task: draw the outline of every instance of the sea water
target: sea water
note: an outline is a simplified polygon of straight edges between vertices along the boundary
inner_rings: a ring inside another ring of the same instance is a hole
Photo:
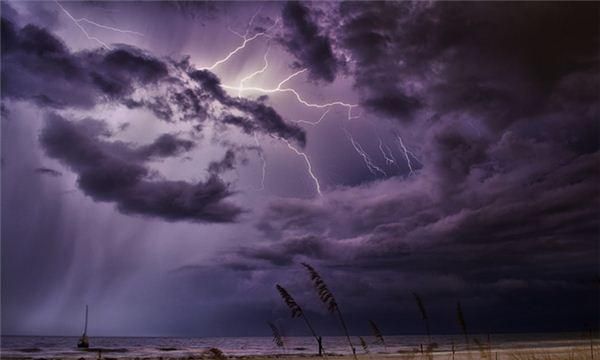
[[[78,337],[41,336],[1,336],[0,357],[9,358],[96,358],[100,349],[104,357],[118,358],[123,357],[132,358],[187,357],[200,355],[209,348],[219,348],[226,356],[279,355],[314,355],[317,351],[316,339],[309,337],[286,337],[284,348],[277,347],[271,337],[224,337],[188,338],[166,337],[90,337],[90,349],[86,351],[76,348]],[[484,346],[490,346],[493,350],[565,347],[584,346],[590,344],[590,339],[579,333],[553,333],[549,334],[491,334],[488,341],[488,335],[470,335],[470,349],[475,352],[479,349],[472,339],[476,339]],[[370,336],[363,336],[370,352],[388,354],[419,351],[421,344],[426,347],[429,342],[427,336],[417,335],[385,336],[385,345],[375,343],[375,339]],[[453,346],[457,352],[466,348],[464,336],[458,335],[433,335],[430,341],[437,344],[435,351],[451,351]],[[323,337],[323,346],[328,354],[351,354],[346,337]],[[350,338],[359,354],[364,352],[358,337]]]

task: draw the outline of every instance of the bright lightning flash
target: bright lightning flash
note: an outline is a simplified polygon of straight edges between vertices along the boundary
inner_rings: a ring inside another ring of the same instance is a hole
[[[268,32],[278,25],[280,20],[278,18],[273,25],[268,28],[264,31],[258,32],[251,36],[249,36],[251,27],[254,20],[260,10],[260,8],[250,20],[247,27],[246,31],[244,35],[242,35],[230,29],[229,30],[242,38],[242,43],[230,52],[223,58],[217,61],[213,64],[211,66],[200,68],[202,70],[213,70],[220,65],[226,62],[237,53],[245,48],[247,44],[260,37],[269,37]]]
[[[305,164],[306,162],[308,172],[315,184],[316,190],[319,195],[322,195],[320,183],[319,179],[318,179],[313,170],[312,165],[309,158],[306,154],[306,153],[300,151],[292,145],[291,145],[289,141],[285,139],[281,139],[288,147],[290,149],[298,155],[304,158]]]
[[[364,150],[359,143],[357,143],[349,132],[345,130],[347,136],[355,150],[362,158],[367,168],[373,175],[377,175],[377,172],[387,177],[387,173],[373,162],[371,158]]]
[[[379,138],[379,146],[378,144],[379,149],[385,160],[387,165],[394,164],[396,164],[396,160],[391,150],[387,145],[383,144],[383,142],[381,138]],[[384,149],[384,145],[387,150],[387,153]]]
[[[403,153],[406,160],[407,165],[409,169],[409,176],[414,174],[414,168],[411,159],[411,155],[413,159],[414,159],[418,162],[420,162],[413,153],[409,150],[408,150],[399,134],[396,134],[396,135],[398,142],[399,148]]]
[[[144,36],[142,33],[130,30],[125,30],[114,27],[101,24],[93,21],[86,18],[81,18],[77,19],[64,7],[57,1],[55,0],[55,2],[67,16],[81,31],[88,39],[96,42],[102,46],[110,50],[111,48],[110,46],[98,38],[90,35],[89,33],[81,23],[84,23],[98,27],[103,29],[112,31],[124,34],[130,34],[140,36]]]
[[[275,88],[249,87],[240,86],[220,85],[225,89],[238,91],[238,93],[245,91],[254,91],[268,94],[275,93],[292,93],[296,98],[298,102],[307,107],[320,109],[333,107],[334,106],[340,106],[348,109],[348,120],[349,120],[359,117],[352,114],[352,109],[359,106],[355,104],[351,104],[340,101],[336,101],[320,104],[308,102],[294,89],[289,87],[283,87],[284,84],[299,75],[307,71],[309,69],[305,68],[290,75],[279,83]]]
[[[267,166],[266,160],[264,155],[262,149],[261,145],[258,139],[258,137],[256,133],[254,133],[254,139],[256,144],[258,148],[257,153],[262,162],[262,173],[259,191],[265,190],[266,165]]]

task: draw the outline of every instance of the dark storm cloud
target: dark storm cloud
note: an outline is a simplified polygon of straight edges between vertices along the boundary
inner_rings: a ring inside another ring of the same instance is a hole
[[[488,310],[493,303],[498,314],[514,314],[515,297],[534,299],[545,309],[535,314],[520,314],[540,328],[554,328],[557,324],[544,319],[553,306],[566,306],[577,299],[580,309],[556,321],[564,327],[577,328],[585,319],[598,317],[597,307],[591,305],[599,298],[590,282],[597,276],[600,203],[600,135],[598,123],[598,32],[592,29],[598,22],[597,4],[555,4],[541,6],[533,4],[375,3],[341,3],[340,36],[353,63],[357,89],[363,93],[362,104],[389,118],[402,120],[403,129],[419,143],[418,154],[422,167],[407,179],[394,178],[357,187],[333,189],[317,200],[280,200],[272,202],[255,225],[271,246],[237,252],[236,266],[284,269],[301,261],[311,261],[330,276],[332,286],[364,316],[364,307],[373,302],[385,307],[408,298],[413,289],[434,300],[433,311],[440,313],[446,302],[462,298],[482,321],[478,326],[512,327]],[[286,241],[304,236],[317,239],[325,252],[295,255]]]
[[[384,306],[409,297],[411,291],[417,291],[437,300],[431,305],[437,313],[448,302],[460,298],[470,303],[470,310],[485,320],[477,327],[497,324],[507,329],[511,328],[489,312],[489,304],[496,304],[496,314],[510,315],[514,296],[542,298],[560,286],[563,295],[553,294],[555,304],[569,304],[575,299],[598,298],[590,282],[597,273],[600,194],[597,184],[600,177],[598,153],[578,155],[553,151],[556,160],[535,161],[551,149],[547,145],[523,140],[508,134],[489,151],[498,161],[494,170],[478,163],[452,194],[435,194],[426,175],[409,182],[396,180],[360,189],[345,189],[329,194],[327,201],[279,201],[267,211],[257,227],[269,236],[277,235],[276,240],[268,246],[239,251],[236,264],[254,266],[256,270],[266,267],[286,269],[304,260],[317,264],[328,277],[338,296],[354,306],[358,316],[370,316],[366,310],[372,302]],[[306,246],[315,244],[329,251],[315,253],[305,252],[299,258],[288,241],[303,233],[311,234]],[[591,301],[579,303],[585,310],[575,313],[571,320],[563,320],[562,326],[577,327],[582,319],[597,315]],[[544,318],[537,318],[534,326],[542,326]]]
[[[256,131],[256,126],[250,119],[243,117],[231,115],[227,115],[223,117],[222,122],[225,124],[229,124],[234,125],[240,128],[244,133],[248,134],[252,134],[255,129]]]
[[[3,80],[2,87],[3,95],[10,98],[31,100],[40,106],[59,108],[68,107],[89,108],[100,102],[122,99],[133,92],[136,86],[142,86],[156,83],[168,74],[165,64],[134,48],[125,45],[113,50],[99,50],[87,52],[72,53],[64,43],[46,30],[33,25],[28,25],[19,30],[9,21],[3,18],[2,23],[3,44],[2,58],[3,62],[2,75]]]
[[[306,140],[304,130],[293,124],[287,124],[275,110],[261,102],[230,97],[222,90],[218,77],[209,71],[193,69],[186,59],[178,62],[160,60],[132,46],[120,45],[111,50],[100,50],[71,52],[62,41],[44,29],[30,24],[18,30],[9,20],[2,18],[2,90],[5,97],[32,101],[41,107],[60,108],[70,107],[88,109],[100,103],[119,103],[129,108],[147,108],[157,117],[166,121],[187,121],[194,120],[202,124],[209,116],[218,121],[231,118],[231,111],[242,112],[246,123],[253,123],[252,127],[227,120],[227,124],[240,125],[243,131],[257,131],[296,141],[303,146]],[[215,101],[225,106],[219,113],[209,109]],[[184,80],[186,75],[196,82],[194,87]],[[139,93],[140,89],[146,90],[149,94]],[[186,74],[178,72],[183,70]]]
[[[568,73],[582,71],[597,70],[598,23],[598,5],[594,3],[580,4],[553,3],[542,6],[532,3],[413,3],[407,2],[385,3],[363,3],[340,3],[341,24],[338,34],[355,63],[356,87],[365,92],[364,104],[386,116],[408,121],[411,111],[429,105],[435,112],[466,111],[485,115],[487,124],[493,127],[502,127],[522,116],[534,113],[559,80]]]
[[[280,115],[271,107],[266,105],[261,101],[255,101],[243,98],[236,98],[228,96],[221,87],[219,78],[214,74],[206,70],[200,70],[190,69],[189,64],[185,63],[178,64],[182,68],[188,71],[189,76],[201,85],[210,95],[221,103],[229,108],[237,110],[249,115],[248,118],[230,114],[226,114],[221,117],[221,121],[226,124],[236,125],[247,133],[258,131],[286,139],[293,139],[303,146],[306,144],[306,135],[303,129],[296,125],[286,123]]]
[[[237,261],[225,263],[229,267],[247,263],[248,260],[253,260],[264,261],[267,265],[276,266],[288,266],[293,265],[295,261],[299,260],[301,256],[313,259],[322,259],[326,258],[330,251],[328,244],[318,237],[310,235],[293,237],[267,245],[248,247],[238,250],[236,254],[239,258]]]
[[[349,317],[350,333],[364,335],[366,319],[374,319],[386,333],[407,333],[423,328],[411,291],[420,292],[430,313],[433,333],[456,333],[455,303],[461,299],[472,332],[580,330],[584,322],[598,323],[598,305],[598,244],[600,205],[597,9],[597,4],[348,2],[331,4],[339,9],[331,19],[316,21],[314,5],[296,4],[296,19],[288,19],[290,40],[307,47],[290,51],[315,79],[326,80],[340,68],[315,60],[308,40],[323,37],[321,45],[330,41],[337,58],[346,58],[366,115],[387,125],[390,117],[421,163],[414,174],[348,187],[329,186],[318,199],[279,198],[270,202],[255,221],[255,232],[238,224],[232,236],[240,240],[227,250],[208,253],[203,264],[181,267],[181,260],[193,262],[197,255],[183,256],[178,244],[176,256],[164,257],[165,266],[176,269],[163,280],[162,267],[141,267],[134,286],[123,286],[102,294],[127,311],[122,323],[137,323],[131,334],[157,329],[165,334],[198,334],[198,323],[213,324],[202,335],[265,335],[264,319],[290,316],[272,285],[284,283],[328,336],[340,334],[323,312],[300,262],[307,261],[317,268]],[[127,59],[110,65],[102,61],[110,51],[69,52],[59,43],[38,34],[42,55],[21,43],[28,33],[3,24],[3,84],[6,66],[15,73],[23,72],[24,83],[4,93],[7,97],[28,99],[42,107],[89,108],[104,101],[149,110],[164,121],[197,121],[199,129],[208,118],[250,134],[261,132],[306,143],[305,132],[287,124],[273,109],[259,102],[228,97],[215,74],[193,68],[187,61],[160,60],[133,48],[117,46],[123,58],[134,58],[157,70],[153,59],[166,66],[167,74],[154,78],[143,70],[130,78]],[[208,165],[209,179],[198,184],[165,180],[151,170],[150,162],[173,156],[183,156],[194,144],[171,133],[143,145],[115,141],[103,123],[96,120],[73,121],[52,117],[41,135],[44,150],[77,174],[80,187],[95,200],[112,202],[124,212],[176,220],[205,221],[232,221],[241,210],[226,202],[229,191],[217,175],[242,162],[240,146]],[[46,292],[82,268],[65,261],[64,253],[75,252],[70,230],[57,231],[57,226],[89,226],[85,219],[75,221],[65,209],[71,205],[56,199],[43,201],[44,187],[9,186],[3,171],[3,208],[22,210],[3,213],[3,303],[11,304],[7,328],[26,329],[24,318],[38,299],[49,299]],[[111,282],[135,271],[129,267],[115,268],[113,258],[88,277],[78,275],[80,289],[66,294],[79,303],[92,278]],[[111,249],[123,263],[149,258],[140,254],[163,256],[165,251],[150,240],[136,247],[128,245]],[[315,165],[341,143],[332,140],[311,155]],[[23,225],[22,219],[36,213],[45,214],[33,229]],[[72,65],[73,79],[62,77],[63,62]],[[66,259],[97,257],[99,252],[75,253]],[[36,259],[33,270],[23,267],[23,255]],[[33,156],[22,139],[19,154]],[[272,171],[270,176],[286,182],[285,175]],[[96,80],[85,66],[94,63]],[[47,300],[36,308],[48,313]],[[36,163],[22,173],[29,174],[41,164]],[[178,226],[172,226],[168,234],[180,234]],[[29,81],[31,91],[18,90]],[[40,175],[26,180],[41,182]]]
[[[139,148],[137,152],[145,158],[156,157],[170,157],[179,155],[190,150],[195,146],[194,142],[185,139],[181,139],[172,134],[163,134],[156,139],[155,139],[153,143],[147,145]]]
[[[39,174],[51,176],[55,177],[59,177],[63,175],[62,174],[61,172],[54,169],[43,167],[41,167],[34,169],[34,171]]]
[[[206,20],[215,17],[219,10],[219,3],[214,2],[198,1],[163,1],[159,3],[161,7],[168,9],[166,10],[172,9],[184,16],[194,19]]]
[[[307,233],[320,238],[324,245],[336,246],[337,250],[330,253],[328,264],[347,263],[349,269],[356,268],[439,271],[452,268],[456,274],[474,281],[482,281],[477,276],[486,263],[493,263],[506,272],[505,276],[545,276],[540,268],[558,273],[570,267],[582,277],[593,277],[597,249],[594,242],[600,229],[597,220],[600,201],[598,153],[577,153],[565,146],[552,142],[522,137],[513,132],[506,132],[497,142],[484,147],[481,142],[443,130],[432,143],[432,154],[422,171],[412,180],[397,179],[361,188],[340,189],[328,195],[329,201],[282,200],[272,203],[256,226],[259,230],[270,238],[285,239]],[[281,248],[281,257],[287,259],[286,249]]]
[[[319,29],[311,11],[304,3],[297,1],[287,1],[282,10],[282,16],[284,27],[284,33],[280,41],[286,48],[286,50],[295,56],[298,62],[297,67],[308,68],[310,78],[317,80],[323,80],[327,82],[331,82],[335,79],[340,64],[333,51],[331,43],[328,37],[319,33]]]
[[[228,149],[223,157],[220,161],[214,161],[210,163],[208,169],[209,173],[214,174],[220,174],[226,171],[234,169],[236,159],[234,150]]]
[[[129,109],[144,108],[149,110],[158,118],[169,122],[182,121],[197,121],[196,129],[201,131],[203,122],[210,118],[218,123],[241,127],[244,132],[260,132],[295,141],[303,146],[306,141],[304,130],[295,125],[288,125],[274,109],[260,102],[230,97],[222,90],[218,77],[208,71],[192,68],[185,57],[182,61],[161,60],[135,47],[115,44],[111,50],[101,49],[73,52],[59,39],[45,29],[32,25],[18,28],[10,21],[2,17],[2,98],[27,100],[42,108],[59,109],[90,109],[99,104],[123,105]],[[77,126],[52,114],[41,138],[48,155],[61,160],[79,175],[79,185],[84,192],[96,200],[114,202],[122,212],[160,217],[169,220],[182,220],[216,222],[233,222],[242,211],[237,207],[225,201],[233,192],[219,179],[218,174],[234,167],[235,154],[230,150],[224,162],[211,164],[207,181],[194,184],[178,181],[156,180],[144,163],[152,159],[177,156],[193,148],[194,143],[171,134],[163,134],[152,143],[134,148],[124,142],[101,140],[102,136],[111,135],[102,123],[95,121],[83,121]],[[244,118],[244,124],[225,121],[232,116],[231,111]],[[92,153],[98,156],[85,156]]]
[[[239,121],[231,121],[238,118],[229,116],[225,123],[234,124],[238,124],[246,132],[249,128],[247,124],[251,121],[253,121],[258,130],[268,134],[272,134],[278,137],[286,139],[292,139],[302,146],[306,145],[306,134],[302,128],[296,125],[286,123],[280,115],[271,107],[259,102],[241,98],[230,98],[226,103],[232,107],[251,115],[250,119]]]
[[[212,175],[204,182],[190,183],[182,181],[160,180],[144,163],[153,157],[164,157],[173,156],[191,148],[192,142],[178,139],[171,135],[162,135],[150,145],[138,147],[119,141],[110,141],[105,138],[110,135],[104,122],[97,120],[87,119],[76,122],[67,120],[57,115],[49,115],[39,139],[48,156],[58,159],[78,174],[78,184],[85,193],[97,201],[113,202],[121,212],[156,217],[171,221],[183,220],[201,222],[233,222],[243,210],[225,200],[233,193],[217,176]]]
[[[2,12],[2,17],[12,22],[15,22],[18,18],[18,14],[13,7],[8,4],[8,2],[3,2],[0,4],[1,14]]]

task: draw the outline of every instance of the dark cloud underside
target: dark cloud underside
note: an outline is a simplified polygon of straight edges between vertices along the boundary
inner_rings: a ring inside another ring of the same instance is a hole
[[[308,69],[310,77],[316,80],[322,80],[327,82],[331,82],[335,79],[340,64],[333,51],[329,38],[319,33],[319,28],[312,16],[310,9],[304,3],[296,1],[288,1],[284,6],[282,12],[283,23],[285,28],[285,33],[280,41],[290,53],[294,55],[298,61],[298,67],[304,67]]]
[[[170,181],[157,178],[147,167],[145,163],[152,157],[172,156],[190,148],[190,142],[163,135],[149,145],[138,147],[122,142],[106,140],[104,137],[109,134],[105,123],[97,120],[87,119],[76,122],[67,120],[57,115],[50,115],[40,136],[42,145],[49,156],[58,159],[78,174],[78,184],[85,193],[97,201],[106,201],[115,203],[121,212],[158,217],[169,221],[184,220],[200,222],[233,222],[243,210],[225,200],[232,193],[228,185],[213,174],[204,182],[189,183],[182,181]]]

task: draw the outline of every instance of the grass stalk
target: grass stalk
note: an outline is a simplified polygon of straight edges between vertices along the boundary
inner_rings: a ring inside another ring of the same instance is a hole
[[[326,358],[325,350],[322,345],[322,337],[318,336],[316,332],[306,316],[303,310],[287,290],[280,285],[276,283],[276,288],[282,298],[286,304],[290,309],[292,313],[292,318],[300,318],[304,321],[308,328],[312,336],[313,336],[317,343],[319,354]]]
[[[349,345],[352,351],[354,359],[357,360],[356,350],[352,343],[344,318],[334,297],[332,292],[328,288],[326,284],[320,275],[313,267],[305,263],[301,264],[308,270],[310,278],[315,288],[320,299],[327,307],[329,312],[337,314],[342,328]]]

